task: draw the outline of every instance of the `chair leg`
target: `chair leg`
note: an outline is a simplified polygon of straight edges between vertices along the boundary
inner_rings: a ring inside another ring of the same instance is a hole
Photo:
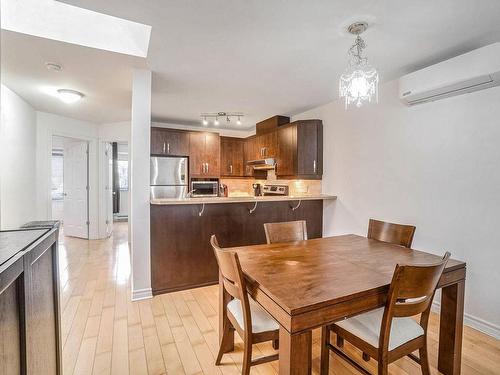
[[[272,345],[273,349],[278,350],[279,350],[279,339],[276,339],[272,341]]]
[[[249,375],[250,373],[251,362],[252,352],[252,344],[250,340],[245,339],[244,342],[244,350],[242,368],[242,375]]]
[[[421,348],[419,350],[420,363],[421,367],[422,375],[430,375],[430,369],[428,357],[427,348],[427,344],[426,344]]]
[[[380,358],[378,362],[378,375],[388,375],[388,363],[387,358]]]
[[[224,353],[224,349],[226,345],[226,341],[230,338],[230,327],[225,327],[223,333],[222,341],[221,341],[218,354],[215,363],[217,366],[220,365],[221,360]]]
[[[342,348],[344,345],[344,338],[340,336],[337,333],[337,337],[336,341],[337,347]]]
[[[320,375],[328,375],[329,371],[329,352],[330,350],[328,346],[330,343],[330,330],[327,326],[323,326],[322,328],[321,337],[321,345],[320,368]]]

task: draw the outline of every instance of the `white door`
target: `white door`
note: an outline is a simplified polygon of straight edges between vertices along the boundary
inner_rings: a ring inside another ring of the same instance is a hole
[[[105,172],[106,180],[105,191],[106,213],[106,234],[108,237],[112,234],[113,228],[113,170],[112,147],[112,143],[106,143],[105,148]]]
[[[87,189],[88,183],[88,142],[84,141],[68,141],[64,146],[64,234],[70,236],[84,238],[88,238],[88,193]]]

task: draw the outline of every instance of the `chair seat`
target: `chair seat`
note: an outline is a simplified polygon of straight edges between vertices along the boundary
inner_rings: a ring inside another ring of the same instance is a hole
[[[378,348],[382,320],[384,312],[384,308],[380,308],[344,320],[336,323],[337,326],[347,331],[363,340],[374,347]],[[424,334],[423,328],[414,320],[408,317],[402,318],[393,318],[391,326],[391,330],[389,342],[389,351],[394,349]]]
[[[279,327],[278,323],[256,302],[253,299],[249,298],[249,302],[250,306],[252,323],[252,333],[258,333],[277,330]],[[227,305],[228,310],[234,317],[242,329],[244,329],[244,321],[242,307],[240,299],[232,299]]]

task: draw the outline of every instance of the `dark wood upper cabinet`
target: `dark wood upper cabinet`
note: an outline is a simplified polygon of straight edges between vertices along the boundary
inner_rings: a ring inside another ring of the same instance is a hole
[[[221,176],[234,177],[240,177],[244,176],[244,139],[240,138],[226,137],[221,137]]]
[[[190,177],[220,177],[220,139],[219,134],[206,132],[189,132],[189,148],[190,170]]]
[[[305,120],[294,122],[280,127],[277,132],[277,142],[278,146],[277,155],[277,168],[276,172],[278,177],[287,178],[321,179],[323,171],[323,129],[321,120]]]
[[[189,133],[185,131],[153,127],[151,130],[151,154],[174,156],[189,156]]]
[[[189,156],[190,176],[195,178],[239,177],[259,177],[251,166],[247,165],[249,161],[267,158],[274,158],[277,164],[276,173],[279,178],[291,179],[295,178],[314,179],[321,179],[323,171],[323,132],[321,120],[305,120],[288,123],[288,117],[280,116],[275,116],[257,124],[257,134],[244,139],[231,137],[220,137],[218,133],[195,131],[189,131],[152,127],[151,132],[151,155]]]
[[[256,156],[256,151],[257,147],[256,142],[256,136],[253,136],[246,138],[244,142],[244,175],[245,177],[249,177],[253,176],[254,172],[253,168],[247,164],[247,162],[253,160],[257,159]]]
[[[269,158],[275,158],[277,155],[277,134],[276,129],[275,131],[260,135],[256,137],[256,159]]]
[[[279,126],[281,126],[290,122],[290,118],[289,117],[277,115],[262,121],[256,124],[256,131],[257,135],[261,135],[267,133],[275,132]]]

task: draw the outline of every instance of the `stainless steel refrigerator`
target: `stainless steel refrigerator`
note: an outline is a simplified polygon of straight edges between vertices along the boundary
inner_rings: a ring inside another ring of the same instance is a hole
[[[185,157],[168,157],[156,156],[150,158],[150,181],[151,199],[172,198],[184,198],[188,192],[188,159]]]

